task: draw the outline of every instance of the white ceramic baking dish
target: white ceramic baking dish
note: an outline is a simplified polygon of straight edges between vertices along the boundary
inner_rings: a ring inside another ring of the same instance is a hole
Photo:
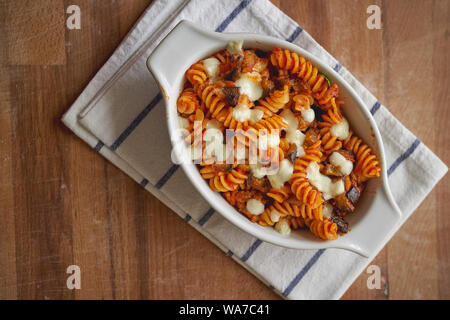
[[[331,68],[306,51],[289,42],[266,36],[246,33],[217,33],[204,30],[187,21],[181,21],[156,48],[148,59],[147,65],[157,82],[163,94],[166,105],[167,122],[172,145],[178,147],[176,153],[187,151],[183,148],[179,149],[182,144],[179,133],[176,102],[185,80],[185,71],[194,63],[225,47],[230,40],[244,40],[244,48],[256,48],[269,51],[276,47],[286,48],[299,54],[310,60],[329,77],[330,81],[339,85],[341,98],[345,101],[342,109],[353,131],[372,147],[373,151],[380,160],[382,168],[381,179],[370,179],[354,213],[346,216],[351,228],[350,232],[333,241],[324,241],[317,238],[307,231],[296,231],[287,236],[282,235],[272,228],[260,226],[251,222],[232,207],[217,193],[213,192],[202,178],[195,165],[189,161],[180,164],[195,187],[214,209],[239,228],[260,239],[281,246],[298,249],[340,248],[350,250],[364,256],[370,256],[380,250],[385,241],[397,228],[401,217],[401,213],[394,201],[389,188],[383,144],[376,123],[358,95],[342,77]]]

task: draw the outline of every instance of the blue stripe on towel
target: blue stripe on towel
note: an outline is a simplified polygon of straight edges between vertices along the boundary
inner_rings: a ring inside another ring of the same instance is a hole
[[[97,152],[101,150],[101,149],[104,145],[104,144],[103,142],[99,140],[95,147],[94,148]]]
[[[148,181],[145,177],[140,183],[141,186],[145,188],[146,186],[149,182],[149,179]]]
[[[283,296],[287,297],[306,274],[325,251],[325,249],[319,249],[308,262],[295,277],[289,284],[285,290],[282,292]]]
[[[418,139],[416,139],[413,143],[401,156],[397,158],[393,164],[391,165],[387,171],[388,176],[390,176],[402,162],[408,158],[416,149],[419,145],[420,144],[420,140]]]
[[[214,30],[217,32],[223,32],[228,26],[236,17],[240,13],[245,9],[252,0],[244,0],[232,11],[230,15],[226,17],[226,19]]]
[[[142,121],[146,116],[162,99],[162,94],[159,92],[145,108],[138,115],[124,131],[116,140],[111,146],[111,150],[115,151],[123,142],[134,130]]]
[[[241,260],[244,262],[246,262],[251,256],[256,249],[261,245],[262,241],[258,239],[254,241],[254,242],[242,257]]]
[[[198,223],[199,223],[200,226],[203,226],[210,218],[214,213],[215,212],[213,208],[210,208],[201,218]]]
[[[176,172],[179,167],[179,165],[175,165],[177,164],[173,165],[172,166],[163,176],[156,184],[155,186],[157,189],[161,189],[164,184],[169,180],[172,175]]]
[[[342,66],[340,63],[337,63],[333,69],[335,70],[333,71],[339,72],[341,70]]]
[[[371,114],[373,115],[380,109],[381,105],[379,101],[377,101],[373,106],[370,111]]]
[[[297,27],[294,31],[286,40],[286,41],[291,42],[293,42],[299,35],[303,30],[300,26],[297,26]]]

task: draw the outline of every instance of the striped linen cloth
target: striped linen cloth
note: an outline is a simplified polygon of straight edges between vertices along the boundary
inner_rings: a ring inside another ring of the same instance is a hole
[[[368,259],[351,252],[339,249],[305,250],[287,249],[263,242],[237,228],[212,209],[191,185],[181,169],[170,161],[171,146],[165,122],[165,107],[157,85],[146,67],[146,60],[156,46],[181,19],[187,19],[207,29],[219,32],[250,32],[269,35],[292,42],[322,59],[343,76],[361,96],[378,124],[384,144],[389,168],[390,184],[395,198],[403,213],[403,223],[444,175],[448,167],[395,118],[388,111],[376,98],[306,32],[267,0],[223,1],[191,0],[156,0],[145,12],[111,57],[91,81],[63,118],[64,123],[98,152],[126,173],[144,188],[162,201],[188,223],[213,242],[228,255],[283,297],[290,299],[338,299],[375,256],[376,252]]]

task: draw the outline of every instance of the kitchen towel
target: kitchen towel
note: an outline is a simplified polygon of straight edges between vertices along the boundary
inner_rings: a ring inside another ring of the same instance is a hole
[[[368,259],[351,252],[339,249],[303,250],[287,249],[263,242],[237,228],[212,209],[195,189],[179,167],[171,162],[171,145],[166,128],[165,107],[157,85],[146,67],[146,60],[156,46],[180,20],[187,19],[206,29],[218,32],[250,32],[268,35],[290,41],[315,55],[336,70],[358,93],[375,119],[381,132],[387,158],[389,181],[394,197],[403,213],[403,223],[444,175],[447,170],[446,165],[397,120],[375,97],[293,20],[288,17],[267,0],[221,1],[193,0],[156,0],[147,9],[113,54],[92,80],[63,117],[64,123],[91,146],[173,210],[183,219],[213,242],[231,257],[283,297],[290,299],[338,299],[375,256],[377,251]]]

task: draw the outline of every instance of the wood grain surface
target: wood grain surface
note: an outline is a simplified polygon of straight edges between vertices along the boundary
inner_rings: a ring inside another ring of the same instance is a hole
[[[187,224],[174,213],[64,127],[59,119],[111,54],[151,1],[147,0],[9,0],[0,1],[0,299],[280,299],[277,295]],[[449,101],[450,53],[449,42],[450,0],[362,0],[277,0],[275,4],[295,20],[375,94],[382,103],[446,163],[450,163]],[[370,291],[366,285],[368,274],[363,273],[344,295],[343,299],[450,299],[450,258],[449,179],[448,174],[437,186],[372,263],[381,267],[384,288]],[[367,7],[375,3],[382,9],[382,30],[370,30],[366,27]],[[80,266],[82,273],[81,290],[69,290],[66,286],[66,267],[74,264]],[[68,30],[65,25],[67,6],[75,4],[81,8],[81,30]]]

